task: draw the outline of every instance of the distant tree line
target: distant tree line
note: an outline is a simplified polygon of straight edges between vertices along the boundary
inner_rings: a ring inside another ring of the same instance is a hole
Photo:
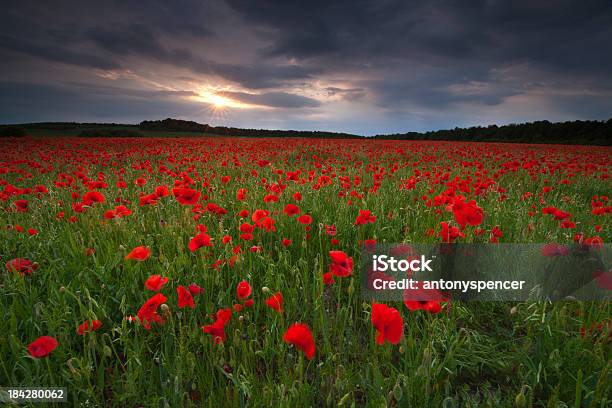
[[[499,126],[495,125],[422,132],[413,132],[379,135],[374,136],[375,139],[412,140],[477,141],[523,143],[552,143],[567,144],[612,145],[612,119],[605,121],[572,121],[553,123],[546,120],[520,124],[514,124]],[[363,138],[359,135],[322,131],[273,130],[263,129],[249,129],[202,124],[192,121],[167,118],[163,120],[144,121],[137,125],[109,123],[48,122],[0,126],[0,137],[9,137],[24,136],[31,130],[60,132],[65,131],[81,131],[77,134],[82,137],[138,137],[150,135],[150,132],[159,132],[162,137],[164,132],[185,132],[199,135],[251,137],[286,137],[321,138]]]
[[[207,124],[202,124],[192,121],[187,121],[168,118],[163,120],[149,121],[144,121],[139,124],[139,129],[145,131],[166,131],[197,132],[212,135],[248,137],[293,137],[316,138],[360,138],[361,136],[352,134],[322,131],[307,131],[285,130],[251,129],[220,126],[211,126]]]
[[[21,137],[26,136],[26,132],[25,130],[21,128],[16,126],[9,125],[7,126],[1,126],[0,129],[0,137]]]
[[[424,132],[410,132],[399,134],[378,135],[374,138],[382,139],[415,140],[478,141],[525,143],[544,143],[577,144],[610,145],[612,141],[612,119],[605,121],[569,121],[557,123],[552,123],[546,120],[520,124],[512,124],[500,126],[494,125],[483,127],[457,128],[450,130],[443,130]]]
[[[93,129],[86,129],[81,131],[78,135],[80,137],[143,137],[142,133],[134,129],[124,129],[102,128],[97,128]]]

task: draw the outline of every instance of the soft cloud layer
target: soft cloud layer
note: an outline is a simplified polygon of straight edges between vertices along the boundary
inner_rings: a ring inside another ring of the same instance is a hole
[[[215,124],[255,127],[334,130],[368,134],[535,120],[606,119],[612,116],[612,54],[607,51],[612,33],[612,4],[608,1],[516,1],[444,2],[387,0],[317,1],[147,1],[132,0],[109,2],[53,2],[23,1],[5,8],[0,18],[1,123],[47,120],[134,122],[171,116]],[[214,102],[219,96],[232,102],[222,109]]]

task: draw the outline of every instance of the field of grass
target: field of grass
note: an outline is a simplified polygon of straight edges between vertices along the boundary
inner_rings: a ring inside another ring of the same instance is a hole
[[[609,302],[445,302],[438,313],[408,309],[402,302],[386,303],[400,314],[403,333],[398,342],[377,344],[377,330],[372,321],[373,304],[360,296],[360,251],[366,239],[382,243],[434,243],[451,239],[442,233],[443,223],[461,233],[453,242],[548,243],[610,243],[612,147],[355,140],[197,138],[104,139],[29,137],[0,140],[0,346],[0,386],[66,386],[70,405],[131,407],[228,406],[448,406],[541,406],[604,407],[612,405],[612,307]],[[473,199],[483,219],[462,227],[454,209]],[[35,356],[27,347],[42,335],[56,339],[58,345],[45,356]],[[329,251],[342,251],[355,262],[350,274],[338,274]],[[158,292],[163,296],[157,312],[147,314],[141,307]],[[153,274],[169,279],[157,292],[144,287]],[[308,326],[313,342],[304,330],[285,335],[297,321]],[[187,296],[176,291],[194,284],[204,291]],[[143,245],[151,252],[141,260],[130,251]],[[237,289],[241,281],[248,281],[252,294]],[[281,292],[282,310],[279,303],[267,299]],[[231,317],[217,311],[229,308]]]

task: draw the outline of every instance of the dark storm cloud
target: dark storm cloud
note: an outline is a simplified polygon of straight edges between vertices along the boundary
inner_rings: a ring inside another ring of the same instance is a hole
[[[230,4],[250,22],[273,28],[272,44],[261,53],[300,59],[305,63],[320,64],[330,70],[341,69],[347,72],[364,72],[373,77],[382,76],[381,80],[373,80],[371,92],[380,96],[379,102],[392,105],[409,99],[416,103],[449,105],[466,101],[488,105],[500,103],[508,96],[519,93],[533,78],[515,78],[511,85],[492,77],[492,69],[515,64],[528,64],[539,70],[549,71],[571,83],[576,79],[595,85],[601,82],[609,84],[612,67],[612,54],[606,51],[612,38],[612,4],[608,1],[571,1],[523,2],[488,1],[464,2],[440,1],[317,1],[305,3],[282,1],[253,2],[246,0],[228,0]],[[443,86],[454,84],[466,84],[472,81],[485,81],[498,88],[479,94],[458,95]]]
[[[378,121],[391,130],[403,127],[435,128],[445,126],[461,112],[466,122],[491,118],[504,121],[518,121],[532,118],[521,110],[521,105],[541,106],[540,118],[606,118],[612,91],[612,53],[608,52],[612,31],[612,3],[608,0],[499,1],[311,0],[211,0],[148,1],[118,0],[105,2],[73,1],[42,2],[26,1],[12,4],[0,14],[0,73],[5,79],[2,102],[23,103],[26,99],[8,84],[21,87],[24,95],[37,95],[50,102],[51,98],[65,98],[52,108],[60,120],[86,108],[68,109],[83,98],[97,106],[106,106],[106,97],[130,105],[125,111],[139,116],[148,113],[135,105],[135,90],[142,89],[155,110],[177,106],[191,114],[201,108],[190,98],[192,89],[169,95],[155,92],[181,81],[183,89],[198,83],[213,84],[221,79],[226,96],[246,103],[301,112],[319,111],[322,115],[300,117],[299,126],[308,121],[330,124],[336,104],[344,104],[342,121],[349,127],[376,111]],[[271,124],[280,119],[278,109],[261,112]],[[48,66],[53,75],[28,78],[41,66]],[[35,102],[31,111],[52,109]],[[3,111],[1,121],[10,121],[9,111]],[[66,84],[67,78],[89,87]],[[332,122],[338,131],[343,129],[341,122]],[[109,112],[121,112],[119,107],[109,107]],[[94,91],[95,99],[83,93]],[[98,87],[105,80],[109,88]]]
[[[0,35],[0,47],[17,52],[26,54],[50,61],[85,67],[107,70],[117,69],[120,65],[99,56],[81,52],[73,51],[59,45],[48,45],[42,46],[27,40],[15,38],[7,35]]]
[[[218,95],[247,104],[270,107],[289,108],[295,108],[316,107],[321,106],[321,102],[315,99],[297,95],[281,92],[271,92],[259,94],[254,94],[242,92],[220,91],[222,92],[217,92]]]

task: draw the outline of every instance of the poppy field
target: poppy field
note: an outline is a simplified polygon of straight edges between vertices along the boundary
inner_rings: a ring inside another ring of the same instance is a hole
[[[362,248],[380,243],[522,243],[599,245],[610,242],[612,148],[608,147],[378,140],[203,138],[25,138],[0,138],[0,386],[65,387],[71,406],[288,406],[552,406],[603,407],[612,405],[612,307],[609,302],[459,302],[445,301],[376,303],[364,300],[360,292],[360,259]],[[599,285],[612,290],[612,270],[596,276]],[[547,254],[555,256],[555,247],[547,245]]]

